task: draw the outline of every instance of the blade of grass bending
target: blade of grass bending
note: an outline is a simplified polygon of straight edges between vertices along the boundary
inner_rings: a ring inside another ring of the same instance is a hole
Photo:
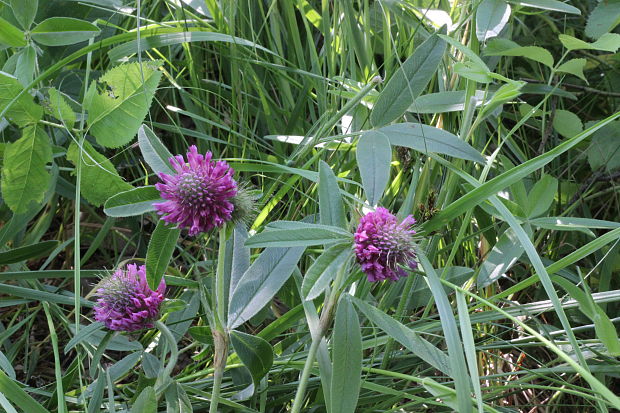
[[[457,291],[456,295],[459,320],[464,343],[465,353],[466,360],[469,368],[470,375],[479,413],[484,412],[484,407],[476,359],[476,351],[475,344],[472,332],[472,327],[466,302],[463,294]]]

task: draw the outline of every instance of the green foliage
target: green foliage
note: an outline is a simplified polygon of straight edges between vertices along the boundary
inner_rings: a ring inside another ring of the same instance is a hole
[[[63,17],[51,17],[38,24],[32,29],[31,34],[34,41],[46,46],[60,46],[69,45],[85,41],[101,33],[98,27],[88,22],[78,19]]]
[[[32,97],[26,93],[22,93],[23,88],[17,79],[0,73],[0,109],[8,119],[22,127],[38,122],[43,117],[43,109],[33,101]]]

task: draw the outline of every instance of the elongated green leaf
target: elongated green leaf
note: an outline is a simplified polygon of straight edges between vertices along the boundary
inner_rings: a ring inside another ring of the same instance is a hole
[[[580,15],[582,13],[578,8],[571,5],[567,2],[556,0],[509,0],[510,2],[524,6],[529,7],[572,14]]]
[[[620,227],[620,223],[611,221],[599,220],[587,218],[571,217],[542,217],[529,220],[527,221],[531,224],[539,227],[548,229],[570,231],[584,229],[612,229]]]
[[[67,294],[65,291],[64,294],[58,294],[14,285],[0,284],[0,289],[4,294],[13,295],[19,297],[40,301],[44,301],[52,303],[71,305],[75,305],[75,300],[72,294]],[[94,303],[85,299],[81,299],[82,306],[89,307],[89,308],[93,307]]]
[[[38,6],[38,0],[10,0],[10,5],[12,9],[14,15],[17,20],[21,26],[24,30],[28,30],[33,22],[37,12]]]
[[[148,111],[162,74],[157,68],[157,62],[147,62],[142,64],[134,63],[124,64],[111,69],[98,80],[108,88],[99,94],[96,89],[96,82],[92,83],[85,98],[84,105],[88,112],[88,124],[91,132],[96,138],[98,143],[109,148],[115,148],[123,145],[131,141],[138,131]]]
[[[416,333],[415,331],[405,326],[382,311],[361,300],[352,297],[352,301],[355,305],[371,322],[405,347],[418,357],[445,374],[451,375],[451,363],[447,355],[442,351]]]
[[[66,345],[64,349],[64,353],[66,354],[78,344],[86,340],[90,336],[97,332],[102,330],[104,324],[101,322],[95,322],[79,330],[78,334],[71,338],[71,339]]]
[[[501,277],[505,275],[508,270],[514,265],[524,252],[524,248],[518,241],[512,229],[508,229],[500,236],[498,241],[482,263],[477,279],[478,288],[482,288],[496,281]]]
[[[149,127],[143,124],[138,131],[138,141],[141,152],[144,158],[147,163],[155,173],[164,173],[171,174],[173,171],[168,160],[173,156]]]
[[[13,402],[26,412],[39,413],[50,413],[45,408],[29,395],[18,385],[12,380],[2,371],[0,369],[0,393]]]
[[[321,224],[335,226],[345,228],[347,224],[344,210],[342,197],[340,191],[336,178],[331,168],[324,161],[320,161],[319,166],[319,181],[318,185],[319,197],[319,202],[320,220]]]
[[[229,302],[228,328],[236,328],[256,314],[268,303],[284,284],[295,268],[305,248],[300,246],[292,248],[266,248],[259,257],[242,276],[232,294]]]
[[[554,61],[553,57],[549,51],[539,46],[521,46],[507,49],[500,48],[496,48],[492,50],[487,49],[484,54],[491,56],[503,56],[524,57],[541,63],[549,67],[553,67]]]
[[[15,248],[11,250],[3,252],[0,252],[0,265],[4,265],[24,261],[29,259],[36,258],[47,255],[57,247],[60,243],[59,241],[54,240],[50,241],[44,241],[36,244]]]
[[[245,246],[250,247],[290,247],[320,245],[344,241],[353,237],[349,232],[338,227],[316,224],[288,221],[276,221],[268,226],[262,233],[252,236],[245,242]]]
[[[565,48],[570,51],[575,50],[600,50],[615,53],[620,47],[620,34],[614,33],[605,33],[596,41],[592,43],[587,42],[565,34],[560,34],[559,39]]]
[[[462,111],[465,105],[466,91],[462,90],[460,91],[446,91],[423,95],[415,99],[415,100],[409,108],[408,111],[415,113],[430,114],[448,112]],[[476,106],[480,106],[485,98],[485,92],[481,90],[477,90],[474,96]],[[491,96],[490,93],[486,98],[489,100]]]
[[[484,42],[490,38],[498,36],[507,23],[510,17],[511,9],[509,5],[503,0],[484,0],[478,4],[476,11],[476,35],[479,41]]]
[[[26,46],[27,43],[23,32],[4,19],[0,17],[0,45],[15,47],[21,47]]]
[[[140,215],[146,212],[155,211],[153,204],[162,200],[159,191],[153,186],[146,186],[134,188],[128,191],[121,192],[109,198],[104,205],[104,210],[105,214],[111,217],[123,217]]]
[[[375,133],[384,135],[389,141],[393,145],[408,147],[415,150],[426,154],[430,152],[445,154],[457,158],[469,160],[482,163],[484,159],[481,154],[468,144],[451,133],[441,129],[417,123],[401,123],[378,129]]]
[[[259,384],[261,379],[268,373],[273,363],[273,349],[269,343],[262,338],[241,332],[232,330],[230,336],[232,345],[239,358],[249,371],[252,376],[255,387]]]
[[[86,21],[78,19],[66,17],[50,17],[35,26],[31,32],[32,38],[38,43],[48,46],[58,46],[69,45],[85,41],[99,34],[100,30],[98,27]]]
[[[371,124],[376,127],[384,126],[404,114],[407,109],[412,103],[424,90],[434,75],[444,55],[446,48],[446,43],[438,35],[433,35],[417,48],[412,56],[403,63],[392,76],[376,102],[370,116]]]
[[[25,87],[29,85],[33,81],[36,65],[36,52],[33,46],[27,46],[19,52],[16,64],[15,75],[20,83]]]
[[[438,229],[455,217],[460,215],[470,208],[482,202],[489,197],[547,164],[558,156],[572,148],[601,128],[607,125],[620,116],[620,112],[601,121],[574,137],[563,142],[544,154],[540,155],[517,166],[488,181],[462,196],[422,225],[425,232],[430,232]]]
[[[331,412],[338,412],[342,413],[355,412],[360,391],[362,363],[362,340],[358,316],[347,294],[339,300],[336,316],[333,337],[333,374],[331,382]]]
[[[146,260],[146,271],[148,284],[152,290],[156,290],[167,268],[175,248],[181,229],[175,228],[167,224],[161,219],[157,225],[150,239],[147,251]]]
[[[111,162],[103,155],[97,152],[90,143],[84,141],[81,163],[82,163],[82,177],[81,190],[82,196],[95,206],[101,206],[106,200],[119,193],[133,189],[133,187],[121,178]],[[80,150],[76,143],[72,142],[67,151],[67,159],[75,165],[79,164]]]
[[[46,165],[53,160],[50,142],[48,137],[41,127],[34,125],[24,129],[22,137],[16,141],[8,145],[4,154],[4,163],[1,184],[4,201],[14,213],[19,214],[27,212],[33,203],[38,203],[42,201],[52,176],[46,169]]]
[[[142,390],[139,396],[138,396],[131,409],[131,413],[157,413],[157,399],[155,391],[150,385]]]
[[[382,197],[389,178],[392,153],[389,140],[385,135],[375,131],[369,131],[360,137],[357,145],[356,154],[357,162],[366,196],[370,205],[377,205],[379,201]]]
[[[334,278],[338,269],[344,262],[349,255],[351,250],[351,244],[347,243],[333,245],[325,250],[310,267],[305,275],[302,283],[301,292],[305,300],[312,300],[320,295],[328,285],[330,281]]]

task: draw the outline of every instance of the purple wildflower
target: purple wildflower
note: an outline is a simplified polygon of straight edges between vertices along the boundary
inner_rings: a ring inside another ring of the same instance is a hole
[[[108,329],[118,331],[133,331],[153,327],[153,321],[158,317],[160,304],[163,300],[166,286],[163,278],[155,292],[149,288],[146,278],[146,269],[144,265],[138,266],[134,264],[128,264],[125,270],[119,269],[114,273],[101,281],[95,295],[99,297],[94,307],[95,319],[104,323]]]
[[[358,262],[371,283],[388,279],[395,281],[408,274],[401,266],[413,269],[417,268],[415,257],[413,236],[415,232],[412,227],[416,220],[411,216],[407,216],[400,224],[394,215],[384,208],[378,207],[375,212],[371,212],[362,217],[359,225],[355,234],[355,251]]]
[[[177,223],[179,227],[189,228],[189,236],[202,232],[206,232],[225,223],[231,219],[234,206],[231,200],[237,193],[237,184],[232,176],[234,171],[225,161],[211,162],[212,155],[210,151],[203,155],[198,153],[196,146],[192,145],[189,149],[186,162],[182,155],[177,155],[168,159],[176,172],[175,176],[159,172],[159,177],[164,182],[155,184],[165,202],[157,203],[153,205],[166,223]]]

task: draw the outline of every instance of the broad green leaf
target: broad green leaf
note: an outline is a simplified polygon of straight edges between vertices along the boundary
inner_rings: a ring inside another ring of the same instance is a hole
[[[137,63],[128,63],[115,67],[99,78],[99,82],[106,87],[101,92],[97,92],[96,81],[92,83],[84,100],[84,105],[88,112],[88,124],[90,133],[96,137],[98,143],[105,147],[114,148],[127,144],[133,139],[147,114],[152,100],[162,75],[161,71],[157,70],[156,62],[146,62],[141,65]]]
[[[49,138],[41,127],[34,125],[25,128],[20,139],[8,145],[5,150],[3,171],[1,179],[2,193],[5,202],[14,213],[18,214],[27,212],[33,203],[40,203],[43,199],[52,176],[46,169],[46,165],[52,161],[52,152]]]
[[[8,399],[21,408],[24,412],[33,413],[48,413],[50,412],[41,405],[21,388],[18,384],[7,376],[4,372],[0,370],[0,393],[4,395]]]
[[[319,199],[320,222],[324,225],[328,225],[346,228],[347,224],[344,210],[342,197],[340,191],[336,178],[332,170],[327,163],[321,160],[319,163],[319,181],[318,185]]]
[[[145,161],[156,174],[163,173],[169,174],[174,172],[168,160],[173,156],[150,128],[146,125],[142,125],[138,131],[138,144]]]
[[[545,174],[534,186],[528,195],[528,205],[525,211],[527,218],[534,218],[545,213],[551,206],[558,188],[558,180],[550,175]]]
[[[590,145],[586,151],[589,163],[592,169],[595,170],[602,168],[609,172],[620,168],[620,139],[618,139],[617,132],[620,126],[620,122],[615,122],[598,131],[593,136]]]
[[[480,268],[477,279],[477,284],[478,288],[483,288],[493,283],[506,274],[506,273],[517,261],[522,255],[524,251],[523,246],[519,243],[513,230],[508,228],[501,236],[483,262]]]
[[[444,55],[446,48],[445,42],[437,35],[433,35],[415,49],[414,54],[410,57],[396,70],[379,96],[372,110],[370,117],[371,124],[376,127],[383,126],[403,115],[412,102],[422,93],[434,75]]]
[[[351,252],[351,244],[348,243],[334,245],[326,249],[316,260],[310,267],[304,276],[301,289],[302,297],[306,300],[312,300],[320,295],[328,285],[331,280],[335,277],[337,271],[344,262]]]
[[[49,98],[46,102],[45,108],[45,112],[59,120],[69,128],[73,126],[76,120],[76,114],[68,103],[63,95],[56,89],[52,87],[48,90]]]
[[[615,326],[601,307],[595,304],[595,313],[593,319],[595,326],[595,331],[597,336],[605,346],[613,357],[617,357],[620,356],[620,342]]]
[[[229,303],[228,328],[236,328],[256,314],[268,303],[290,277],[305,249],[304,247],[296,247],[292,248],[266,248],[258,258],[242,276],[232,294]]]
[[[22,86],[26,87],[33,82],[36,65],[36,52],[33,46],[27,46],[22,49],[19,54],[16,64],[15,75]]]
[[[448,155],[456,158],[469,160],[481,163],[485,161],[481,154],[467,143],[451,133],[447,131],[426,125],[415,123],[400,123],[377,129],[374,133],[384,135],[389,141],[391,145],[402,146],[410,148],[425,154],[430,152]],[[362,139],[367,135],[365,134]]]
[[[589,38],[598,39],[603,35],[613,30],[620,22],[620,0],[606,0],[599,2],[589,16],[585,29],[585,33]]]
[[[539,62],[549,67],[553,67],[554,61],[553,57],[549,51],[539,46],[522,46],[505,49],[502,47],[498,47],[498,42],[493,40],[489,48],[485,49],[485,55],[492,56],[505,56],[522,57]]]
[[[157,399],[155,391],[152,386],[148,386],[143,389],[140,394],[135,401],[131,409],[130,413],[157,413]]]
[[[565,2],[557,0],[508,0],[512,3],[517,4],[523,6],[547,10],[579,15],[581,14],[581,11],[577,8]]]
[[[461,90],[459,91],[446,91],[423,95],[417,98],[408,109],[409,112],[425,114],[429,114],[451,112],[460,111],[464,110],[466,95],[466,91]],[[476,106],[480,106],[485,98],[485,91],[481,90],[477,90],[474,96]],[[486,100],[490,99],[491,95],[489,94]]]
[[[492,79],[488,70],[485,70],[478,66],[472,61],[459,62],[456,62],[453,67],[454,72],[460,76],[473,81],[480,83],[490,83]]]
[[[476,35],[479,41],[483,42],[491,38],[498,36],[505,26],[510,18],[511,10],[510,6],[503,0],[482,0],[476,9]]]
[[[599,39],[592,43],[587,42],[565,34],[560,34],[559,39],[565,48],[570,51],[575,50],[597,50],[606,51],[614,53],[620,48],[620,34],[614,33],[604,33]]]
[[[13,47],[22,47],[27,45],[24,34],[23,32],[4,19],[0,17],[0,45],[3,45]]]
[[[564,63],[557,67],[555,71],[557,72],[573,74],[574,75],[585,81],[586,80],[585,75],[583,72],[585,65],[586,67],[587,60],[582,58],[578,58],[576,59],[572,59]]]
[[[47,255],[57,247],[60,243],[59,241],[51,240],[16,248],[6,251],[0,252],[0,265],[4,265],[23,261],[44,256]]]
[[[119,193],[133,189],[133,187],[122,179],[118,174],[113,165],[105,156],[97,152],[90,143],[84,140],[83,149],[81,154],[82,172],[81,192],[82,196],[92,204],[96,206],[101,206],[109,198]],[[75,165],[79,164],[80,150],[76,143],[72,142],[69,147],[67,153],[67,159]]]
[[[451,361],[445,353],[423,338],[418,333],[402,324],[382,311],[361,300],[352,297],[352,301],[355,305],[371,322],[405,347],[415,355],[424,361],[445,374],[451,375]]]
[[[333,373],[331,383],[331,407],[329,411],[342,413],[355,412],[358,400],[362,376],[362,340],[359,319],[348,295],[343,295],[338,304],[333,333]]]
[[[556,110],[553,121],[553,126],[556,131],[561,135],[567,138],[571,138],[576,135],[583,131],[583,124],[580,118],[575,114],[569,111],[559,109],[561,110]]]
[[[43,111],[42,107],[33,102],[33,98],[27,93],[22,94],[11,106],[6,109],[9,104],[18,94],[22,92],[23,87],[16,78],[8,75],[4,73],[0,73],[0,109],[9,120],[22,127],[36,123],[43,117]]]
[[[165,223],[163,220],[159,220],[149,242],[146,258],[146,273],[148,284],[153,291],[158,287],[163,276],[167,268],[177,243],[181,230]]]
[[[209,345],[213,345],[213,338],[211,328],[207,326],[195,326],[189,328],[188,332],[192,338],[203,344]]]
[[[290,247],[320,245],[345,241],[353,236],[347,231],[338,227],[316,224],[312,224],[300,222],[290,222],[277,221],[267,226],[264,231],[251,237],[245,242],[245,246],[254,248],[269,247]]]
[[[140,215],[155,210],[153,204],[157,202],[163,201],[158,190],[153,186],[146,186],[131,189],[127,191],[121,192],[109,198],[104,205],[104,213],[111,217],[123,217]]]
[[[86,21],[68,17],[50,17],[35,26],[31,32],[32,39],[36,42],[46,46],[59,46],[70,45],[85,41],[99,34],[100,30],[98,27]]]
[[[13,11],[13,14],[24,30],[28,30],[32,24],[36,15],[38,8],[38,0],[10,0],[10,5]]]
[[[377,205],[382,197],[389,179],[392,154],[390,143],[386,135],[377,131],[370,131],[363,134],[359,139],[356,150],[356,158],[359,171],[364,189],[368,202],[372,206]]]
[[[259,337],[233,330],[230,334],[231,343],[240,360],[249,371],[256,387],[259,384],[261,379],[268,373],[273,363],[273,349],[267,341]]]

